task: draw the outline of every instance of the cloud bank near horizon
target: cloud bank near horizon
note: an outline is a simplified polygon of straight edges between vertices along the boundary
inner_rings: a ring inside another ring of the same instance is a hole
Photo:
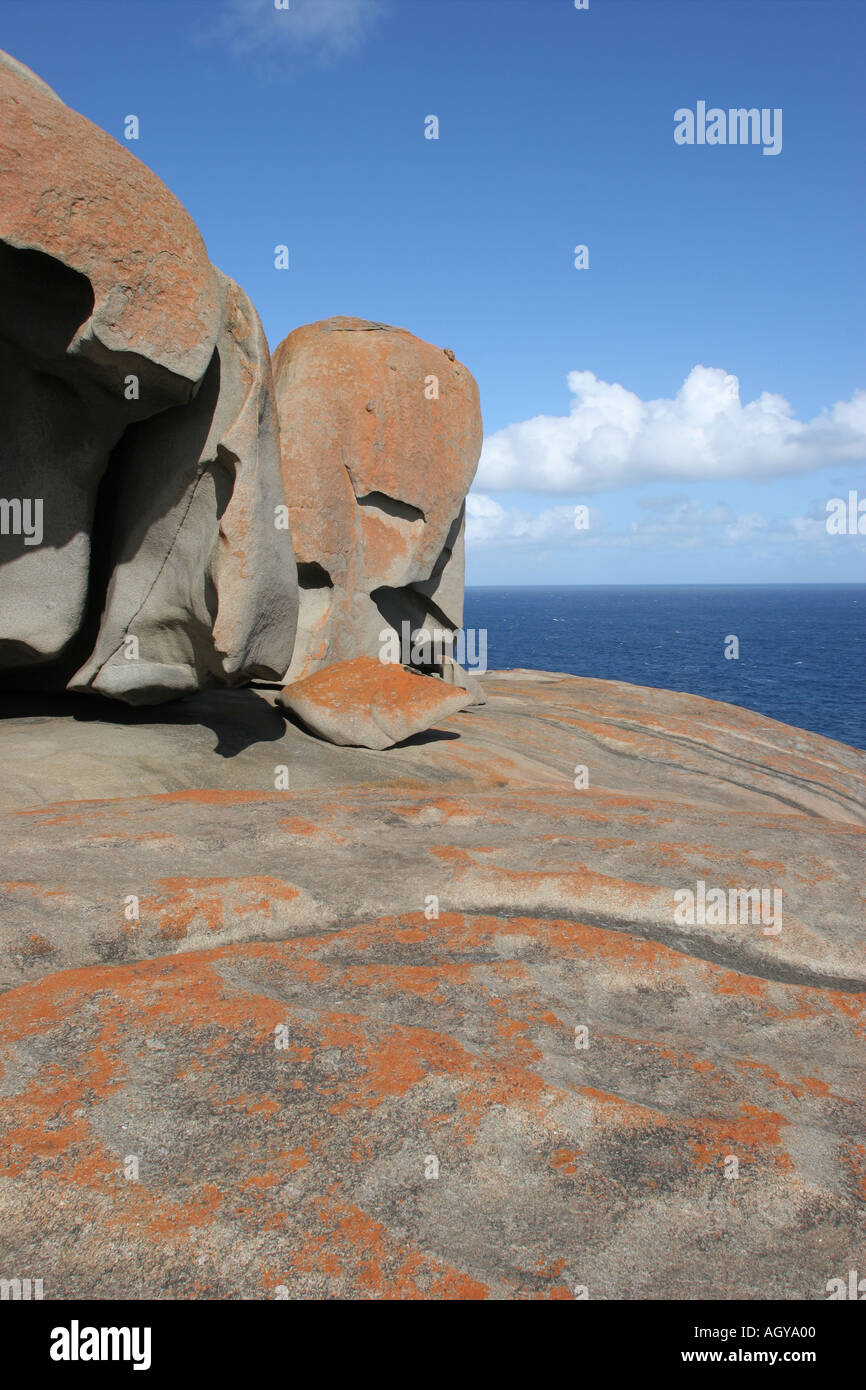
[[[617,549],[623,547],[693,549],[704,547],[749,547],[757,541],[764,547],[807,547],[806,553],[839,551],[839,538],[828,534],[826,506],[815,500],[804,514],[781,517],[756,511],[738,512],[722,501],[707,506],[685,495],[639,498],[636,505],[644,515],[618,528],[608,523],[601,509],[589,508],[587,526],[575,528],[575,507],[561,504],[534,514],[520,508],[505,506],[487,494],[471,493],[467,499],[467,540],[474,549],[545,549],[575,546],[584,549]],[[843,538],[866,557],[866,536]]]
[[[540,415],[497,431],[485,440],[475,485],[485,493],[514,490],[566,494],[592,494],[659,482],[680,482],[732,478],[766,480],[804,474],[827,466],[860,463],[866,460],[866,391],[856,391],[850,400],[837,402],[810,421],[799,421],[783,396],[766,392],[744,406],[740,398],[739,379],[719,368],[695,365],[675,397],[644,401],[620,384],[604,382],[589,371],[572,371],[566,380],[573,399],[568,416]]]

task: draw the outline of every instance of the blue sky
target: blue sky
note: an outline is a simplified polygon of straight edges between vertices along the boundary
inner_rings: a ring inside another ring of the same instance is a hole
[[[129,147],[165,181],[197,220],[213,260],[247,289],[260,311],[272,348],[296,325],[338,313],[393,322],[455,351],[479,380],[487,441],[469,509],[470,583],[683,583],[866,580],[866,536],[827,534],[826,502],[854,490],[866,504],[866,369],[864,361],[864,173],[866,5],[858,0],[596,0],[580,11],[571,0],[294,0],[280,12],[271,0],[40,0],[5,0],[2,46],[36,70],[69,104],[121,139],[127,114],[139,115],[142,137]],[[782,109],[782,150],[769,157],[760,145],[676,145],[674,111],[708,106]],[[291,269],[274,269],[274,246],[289,245]],[[439,118],[439,140],[424,139],[425,116]],[[574,269],[574,247],[589,247],[589,268]],[[574,528],[576,505],[588,507],[588,528]]]

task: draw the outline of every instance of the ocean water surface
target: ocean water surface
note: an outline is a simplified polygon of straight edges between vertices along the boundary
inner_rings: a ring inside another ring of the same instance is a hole
[[[675,586],[467,587],[463,628],[487,629],[487,668],[529,667],[690,692],[747,708],[866,750],[866,585]],[[726,638],[739,638],[739,659],[725,659]]]

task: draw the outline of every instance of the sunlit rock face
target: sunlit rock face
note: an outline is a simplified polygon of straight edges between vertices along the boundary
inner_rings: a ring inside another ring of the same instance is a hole
[[[461,624],[463,502],[481,445],[477,387],[452,354],[380,324],[341,318],[296,330],[276,352],[276,396],[260,322],[242,290],[212,267],[193,223],[156,178],[13,60],[0,58],[0,410],[0,672],[0,808],[0,1240],[6,1272],[44,1272],[45,1298],[75,1298],[819,1299],[863,1270],[866,753],[741,709],[681,693],[535,671],[490,672],[471,682],[447,659],[438,678],[380,660],[383,636]],[[287,688],[224,688],[291,669]],[[297,537],[302,621],[293,660],[298,574],[285,520]]]
[[[13,59],[0,54],[0,400],[5,424],[0,449],[0,587],[0,669],[6,683],[91,690],[133,703],[159,701],[210,685],[283,674],[291,655],[296,617],[296,580],[289,532],[275,526],[275,508],[283,503],[268,350],[256,312],[243,292],[211,265],[194,222],[160,180],[111,137],[65,105],[39,78]]]
[[[438,716],[431,733],[383,751],[335,746],[278,714],[271,692],[208,690],[171,711],[106,709],[98,722],[49,715],[0,719],[0,892],[0,1223],[7,1268],[46,1270],[46,1296],[233,1298],[534,1298],[817,1299],[860,1263],[863,1200],[866,754],[746,711],[683,694],[537,672],[486,673],[486,706]],[[780,910],[746,920],[680,911],[677,894],[698,894],[778,889]],[[274,790],[274,765],[291,770],[287,787]],[[138,1156],[140,1181],[127,1180],[127,1156]],[[339,678],[336,665],[308,678]]]
[[[478,463],[482,434],[478,389],[472,376],[450,351],[434,347],[404,330],[361,319],[337,317],[298,328],[281,343],[274,354],[274,377],[281,432],[283,475],[300,580],[299,632],[289,676],[292,681],[332,662],[380,652],[384,631],[453,631],[461,627],[464,583],[464,500]]]

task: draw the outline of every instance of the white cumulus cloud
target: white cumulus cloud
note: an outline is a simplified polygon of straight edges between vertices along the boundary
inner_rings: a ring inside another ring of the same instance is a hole
[[[587,518],[588,526],[578,531],[575,525],[576,514],[574,506],[566,505],[549,508],[534,514],[514,508],[507,508],[494,499],[484,494],[470,492],[466,500],[466,533],[469,544],[515,544],[530,545],[548,542],[568,542],[578,534],[585,535],[593,526],[597,532],[601,526],[601,514],[591,510]]]
[[[709,478],[769,479],[800,474],[835,464],[861,463],[866,457],[866,391],[857,391],[850,401],[833,404],[810,422],[799,421],[785,398],[766,392],[745,405],[741,402],[737,377],[718,369],[695,365],[675,397],[644,401],[621,385],[602,381],[589,371],[572,371],[567,379],[573,399],[569,416],[540,416],[507,426],[485,439],[476,484],[492,492],[514,489],[555,493],[598,493],[658,481],[696,481]]]

